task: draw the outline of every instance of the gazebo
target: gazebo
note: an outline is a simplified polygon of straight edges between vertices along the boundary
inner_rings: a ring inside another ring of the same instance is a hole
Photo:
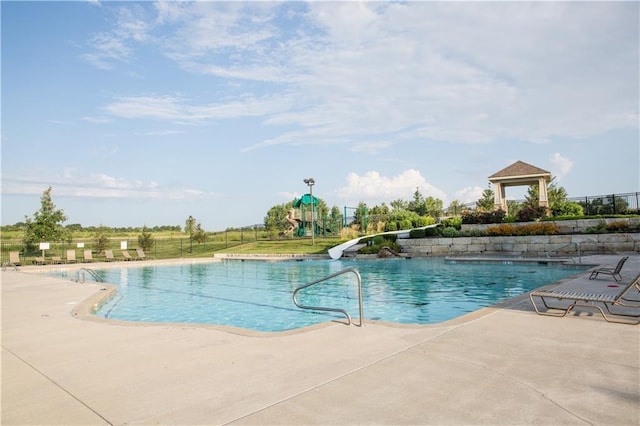
[[[507,201],[505,197],[505,188],[511,186],[524,186],[539,185],[539,206],[548,207],[547,183],[551,180],[551,173],[545,170],[521,161],[517,161],[509,166],[495,173],[488,178],[489,182],[493,184],[494,188],[494,208],[503,210],[507,213]]]

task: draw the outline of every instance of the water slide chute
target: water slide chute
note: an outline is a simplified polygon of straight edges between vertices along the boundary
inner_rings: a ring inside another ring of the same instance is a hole
[[[344,251],[351,247],[355,245],[364,238],[370,238],[383,235],[397,235],[401,237],[408,237],[411,230],[416,229],[423,229],[432,228],[438,226],[438,224],[433,224],[422,227],[402,230],[394,231],[389,231],[381,233],[359,237],[348,241],[339,245],[333,247],[328,250],[328,253],[331,258],[335,260],[339,259],[343,255]]]

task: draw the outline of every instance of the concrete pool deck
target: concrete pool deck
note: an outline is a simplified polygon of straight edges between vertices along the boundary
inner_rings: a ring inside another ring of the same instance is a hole
[[[83,320],[71,315],[74,308],[105,288],[100,283],[81,283],[29,273],[30,268],[2,271],[2,424],[118,425],[129,424],[562,424],[640,424],[640,326],[607,323],[593,311],[578,311],[564,318],[537,316],[523,297],[496,308],[486,308],[452,322],[426,326],[396,326],[368,323],[362,328],[335,323],[299,332],[253,336],[237,334],[206,326],[148,325]],[[640,255],[633,253],[622,271],[625,281],[640,273]],[[622,255],[583,256],[584,263],[613,266]],[[575,281],[583,281],[584,287],[606,285],[607,279],[587,281],[588,272],[581,272]]]

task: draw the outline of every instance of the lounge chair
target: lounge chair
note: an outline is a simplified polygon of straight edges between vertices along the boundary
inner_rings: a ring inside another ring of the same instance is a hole
[[[128,261],[129,261],[133,260],[132,256],[129,254],[128,250],[122,250],[123,260]]]
[[[136,260],[145,260],[146,258],[146,256],[144,250],[141,248],[136,248],[136,251],[137,255]]]
[[[19,251],[10,251],[9,254],[9,264],[15,266],[20,266],[21,264],[21,262],[19,256]]]
[[[52,256],[51,261],[52,264],[60,264],[64,263],[61,257],[59,256]]]
[[[33,261],[34,264],[37,265],[44,265],[45,263],[45,257],[43,256],[39,256],[41,257],[35,257]]]
[[[616,281],[621,281],[622,279],[620,272],[624,264],[630,256],[626,256],[621,258],[617,264],[615,268],[599,268],[594,270],[589,277],[590,280],[596,279],[598,275],[601,274],[611,275]]]
[[[75,263],[77,262],[76,257],[76,253],[74,249],[69,249],[71,250],[67,250],[66,255],[66,262],[69,263]]]
[[[105,251],[105,257],[107,262],[115,261],[116,260],[113,254],[113,251],[109,249],[108,249],[106,250]]]
[[[577,306],[598,309],[606,321],[629,324],[640,324],[640,300],[628,297],[628,293],[634,291],[640,294],[640,274],[627,285],[623,287],[621,291],[615,294],[601,292],[597,293],[572,291],[565,291],[556,289],[544,291],[534,291],[529,294],[530,299],[536,312],[541,315],[564,317]],[[552,306],[548,304],[548,299],[554,299],[558,301],[566,301],[571,302],[565,307]],[[538,307],[534,299],[536,297],[540,299],[547,311],[541,311]],[[623,308],[627,308],[626,312],[612,311],[613,307]],[[607,310],[608,314],[602,309],[603,307]],[[636,318],[636,320],[632,320],[628,318]]]
[[[89,249],[85,249],[83,253],[83,261],[88,263],[89,262],[93,262],[94,260],[92,256],[92,251]]]

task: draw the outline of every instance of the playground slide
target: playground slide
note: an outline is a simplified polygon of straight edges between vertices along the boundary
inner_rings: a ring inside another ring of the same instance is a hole
[[[327,251],[330,257],[335,260],[339,259],[343,255],[344,251],[353,246],[357,244],[361,239],[365,238],[374,237],[382,235],[392,235],[394,234],[399,235],[404,234],[408,235],[411,229],[404,230],[394,231],[389,231],[372,235],[368,235],[350,240],[346,242],[331,248]],[[438,226],[438,224],[435,224],[412,229],[423,229],[432,228]]]

